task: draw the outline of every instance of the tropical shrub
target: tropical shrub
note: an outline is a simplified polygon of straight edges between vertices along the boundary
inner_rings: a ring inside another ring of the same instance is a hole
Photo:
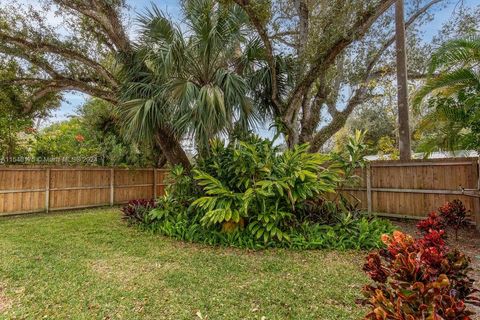
[[[170,174],[170,184],[164,196],[157,199],[157,205],[148,216],[147,223],[141,223],[143,227],[177,239],[214,245],[222,245],[257,249],[269,247],[279,247],[301,249],[335,248],[340,249],[365,249],[381,247],[380,235],[394,230],[388,221],[348,213],[345,205],[337,205],[341,200],[331,200],[338,185],[349,178],[345,174],[348,161],[342,163],[331,156],[308,152],[308,145],[301,145],[283,152],[271,141],[251,136],[242,141],[234,139],[226,145],[221,140],[211,140],[208,157],[199,157],[189,176],[181,167],[174,167]]]
[[[426,219],[422,220],[417,224],[417,228],[421,233],[425,234],[432,230],[440,231],[449,228],[453,229],[455,233],[455,239],[458,240],[458,232],[460,229],[468,227],[472,222],[470,218],[470,213],[465,207],[461,201],[457,199],[451,202],[447,202],[442,206],[438,209],[438,213],[436,212],[431,212]]]
[[[468,211],[460,200],[453,200],[452,202],[448,202],[438,209],[443,220],[446,226],[453,228],[455,235],[455,239],[458,240],[458,232],[460,229],[468,227],[471,223],[470,216],[470,212]]]
[[[418,224],[418,228],[422,231],[424,237],[417,239],[396,230],[392,236],[385,235],[381,237],[387,248],[369,254],[363,269],[375,283],[364,287],[365,299],[360,302],[371,307],[371,311],[366,315],[365,319],[457,319],[468,320],[473,313],[467,309],[466,303],[475,303],[479,300],[474,296],[473,280],[468,277],[470,259],[457,249],[450,250],[445,241],[445,231],[439,227],[443,226],[440,218],[432,212],[427,219]]]
[[[145,199],[135,199],[137,200],[132,200],[127,203],[121,210],[123,214],[123,219],[133,224],[138,223],[148,223],[150,220],[149,215],[150,217],[150,211],[156,207],[156,203],[154,199],[149,200]]]
[[[365,131],[356,130],[354,135],[347,138],[344,146],[344,150],[339,152],[335,152],[331,154],[332,159],[336,165],[342,170],[341,178],[336,187],[337,190],[342,190],[344,191],[336,193],[332,201],[328,201],[318,208],[322,209],[333,214],[328,222],[337,217],[344,218],[343,213],[358,215],[361,211],[359,208],[361,201],[352,194],[345,191],[344,187],[356,187],[361,181],[361,177],[356,174],[358,169],[362,169],[366,167],[367,162],[364,157],[368,147],[365,141],[365,139],[367,132]]]
[[[359,168],[365,168],[366,164],[366,161],[364,157],[367,149],[368,151],[367,144],[364,142],[367,132],[365,131],[356,130],[354,135],[347,138],[343,151],[332,154],[333,159],[338,163],[344,172],[343,177],[344,178],[340,184],[340,187],[345,186],[351,186],[357,184],[362,179],[357,175],[355,174],[355,170]]]
[[[225,147],[218,140],[212,150],[211,161],[203,166],[203,170],[199,168],[194,170],[194,179],[203,189],[205,195],[192,202],[192,207],[200,211],[203,215],[201,222],[205,225],[237,224],[243,221],[252,235],[258,239],[262,238],[265,243],[274,238],[280,241],[284,238],[289,239],[289,231],[302,217],[301,209],[307,200],[321,197],[327,193],[333,193],[336,185],[339,180],[339,170],[325,167],[325,163],[331,159],[327,156],[308,152],[308,145],[299,145],[292,149],[279,154],[271,141],[252,138],[251,143],[243,142]]]
[[[353,219],[348,223],[339,223],[333,226],[305,223],[292,229],[288,234],[288,240],[284,237],[281,242],[275,238],[265,242],[263,237],[257,238],[246,228],[238,227],[227,232],[222,229],[207,227],[200,222],[200,218],[191,213],[184,211],[177,214],[163,216],[164,218],[146,226],[155,232],[164,235],[183,241],[214,245],[253,249],[278,248],[286,248],[299,250],[322,249],[333,249],[340,250],[357,249],[355,250],[378,248],[384,246],[379,240],[382,233],[392,233],[393,227],[389,221],[381,219],[371,219],[367,218]]]
[[[343,220],[333,225],[324,225],[316,223],[305,223],[299,228],[294,231],[291,236],[291,247],[299,249],[332,249],[341,250],[354,249],[359,250],[366,249],[379,248],[384,245],[379,240],[382,234],[390,234],[393,230],[393,226],[388,220],[364,217],[356,219],[348,214]]]
[[[185,174],[183,167],[179,166],[176,166],[171,169],[166,181],[168,185],[165,191],[165,195],[157,199],[156,206],[150,213],[149,218],[150,218],[149,222],[163,221],[174,222],[179,220],[184,217],[183,213],[186,212],[191,203],[199,196],[199,191],[192,178],[190,175]]]
[[[429,213],[427,218],[420,221],[416,226],[419,231],[423,234],[426,234],[430,232],[430,230],[440,231],[445,229],[445,223],[441,216],[440,216],[434,211],[433,211]]]

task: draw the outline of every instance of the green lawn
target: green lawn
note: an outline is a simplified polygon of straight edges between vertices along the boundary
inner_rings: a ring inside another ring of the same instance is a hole
[[[181,243],[164,237],[148,234],[126,226],[121,220],[118,210],[105,209],[71,213],[0,219],[0,319],[202,319],[223,319],[359,319],[365,311],[354,304],[366,279],[361,270],[364,253],[345,253],[321,251],[296,252],[285,250],[271,250],[254,252]]]

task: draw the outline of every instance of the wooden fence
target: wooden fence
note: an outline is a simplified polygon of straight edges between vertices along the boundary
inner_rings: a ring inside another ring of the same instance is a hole
[[[370,162],[366,169],[358,173],[364,178],[358,187],[343,189],[348,193],[359,199],[363,208],[367,211],[387,216],[411,218],[423,218],[430,212],[435,210],[446,202],[459,198],[472,213],[472,217],[478,226],[480,225],[480,191],[479,158],[451,158],[453,159],[415,160],[406,162],[396,161],[378,161]]]
[[[164,192],[164,185],[165,170],[155,169],[92,168],[86,167],[77,168],[39,167],[0,167],[0,215],[4,215],[28,213],[112,205],[125,203],[131,199],[156,197]]]
[[[26,213],[120,204],[136,198],[152,198],[163,193],[165,185],[165,170],[155,169],[93,168],[83,167],[79,168],[37,167],[0,167],[0,215]],[[456,158],[454,159],[426,160],[416,160],[407,162],[393,161],[383,161],[371,162],[367,168],[359,173],[363,178],[361,184],[357,187],[343,190],[361,200],[363,208],[368,211],[394,217],[420,218],[449,200],[460,199],[473,214],[474,220],[480,226],[480,182],[478,158]]]

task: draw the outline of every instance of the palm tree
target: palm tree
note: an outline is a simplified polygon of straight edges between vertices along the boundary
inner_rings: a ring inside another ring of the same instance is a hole
[[[447,42],[434,53],[429,64],[429,77],[426,83],[416,94],[414,98],[414,105],[418,106],[427,95],[439,95],[445,97],[450,97],[465,89],[480,89],[480,37],[476,36],[472,36],[468,38],[452,40]]]
[[[227,133],[238,127],[245,131],[255,123],[256,118],[252,102],[248,95],[249,87],[247,82],[238,71],[238,62],[242,60],[242,44],[246,42],[245,30],[247,19],[242,10],[236,5],[222,4],[214,0],[188,0],[183,3],[183,9],[185,32],[156,7],[139,17],[141,33],[131,65],[125,70],[126,84],[123,89],[123,102],[119,111],[124,120],[126,135],[138,139],[151,139],[153,134],[162,128],[179,140],[185,136],[194,139],[199,152],[207,152],[210,138]]]
[[[468,38],[448,41],[437,50],[432,57],[429,67],[429,76],[425,84],[415,95],[413,100],[416,110],[428,96],[427,113],[420,123],[420,131],[424,134],[425,138],[422,145],[423,151],[428,152],[438,148],[452,151],[462,148],[479,148],[480,124],[480,36],[472,36]]]

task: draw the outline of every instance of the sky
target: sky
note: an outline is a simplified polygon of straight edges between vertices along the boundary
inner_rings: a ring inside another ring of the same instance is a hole
[[[433,36],[437,35],[442,25],[452,14],[459,3],[462,2],[468,7],[472,7],[479,4],[479,0],[451,0],[448,6],[435,14],[435,19],[424,26],[424,40],[429,41]],[[88,96],[84,94],[72,92],[67,92],[64,96],[64,100],[61,105],[60,108],[52,112],[52,117],[46,122],[49,123],[56,122],[68,119],[68,117],[75,114],[78,107],[82,105],[88,98]],[[142,13],[147,8],[151,7],[152,3],[169,13],[174,18],[180,17],[180,8],[179,1],[175,0],[127,0],[127,2],[131,8],[131,14],[133,17],[138,13]],[[24,3],[35,4],[37,0],[23,0]]]

